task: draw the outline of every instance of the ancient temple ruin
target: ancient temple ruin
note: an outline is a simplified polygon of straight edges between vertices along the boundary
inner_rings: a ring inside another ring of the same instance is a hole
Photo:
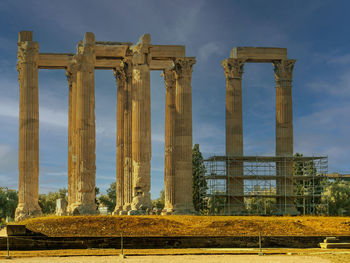
[[[128,42],[97,42],[93,33],[86,33],[83,41],[78,42],[76,54],[39,53],[39,44],[33,40],[33,32],[23,31],[19,33],[18,50],[18,65],[20,93],[19,130],[19,202],[16,211],[16,220],[41,215],[41,210],[38,204],[39,174],[39,130],[38,69],[65,69],[69,85],[68,162],[68,214],[96,214],[95,193],[95,132],[95,86],[94,73],[95,69],[104,69],[113,70],[117,83],[117,203],[114,214],[142,213],[151,207],[150,191],[151,179],[150,169],[151,153],[151,123],[150,70],[162,70],[165,81],[166,97],[165,150],[165,207],[163,213],[168,214],[175,213],[184,214],[193,212],[192,193],[192,93],[191,88],[192,68],[196,61],[194,57],[185,57],[185,46],[171,45],[152,45],[149,33],[144,35],[136,45]]]

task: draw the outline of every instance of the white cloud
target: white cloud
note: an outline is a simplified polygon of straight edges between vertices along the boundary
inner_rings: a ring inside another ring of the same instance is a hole
[[[347,69],[337,77],[332,76],[332,81],[329,80],[329,78],[325,79],[321,76],[316,80],[306,85],[315,92],[317,92],[329,94],[333,96],[341,97],[346,96],[346,97],[350,96],[350,69]]]
[[[198,60],[203,62],[207,61],[210,56],[217,54],[219,54],[219,55],[223,53],[222,50],[223,50],[217,42],[209,42],[200,47],[198,52],[199,58]]]

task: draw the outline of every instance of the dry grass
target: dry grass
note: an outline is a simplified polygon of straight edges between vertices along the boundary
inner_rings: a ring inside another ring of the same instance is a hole
[[[35,232],[40,232],[48,236],[57,237],[87,236],[94,237],[103,236],[107,237],[120,236],[122,232],[124,236],[243,236],[247,235],[252,236],[256,236],[261,232],[263,236],[338,236],[345,235],[350,236],[350,217],[317,217],[313,216],[291,217],[267,217],[251,216],[247,217],[241,216],[177,216],[71,216],[59,217],[53,216],[29,219],[21,222],[21,224],[25,224],[27,228]]]

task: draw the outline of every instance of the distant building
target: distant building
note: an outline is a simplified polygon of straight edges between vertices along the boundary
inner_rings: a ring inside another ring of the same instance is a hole
[[[350,182],[350,174],[346,174],[334,173],[330,173],[332,174],[328,174],[328,176],[330,180],[334,180],[338,179],[345,182]]]

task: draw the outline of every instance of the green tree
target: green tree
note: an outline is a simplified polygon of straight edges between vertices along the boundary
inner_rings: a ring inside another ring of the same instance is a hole
[[[114,183],[111,183],[109,188],[106,190],[107,194],[106,195],[102,195],[98,198],[98,202],[101,203],[106,206],[109,213],[111,213],[114,211],[116,204],[116,182],[112,182]]]
[[[192,169],[193,191],[193,204],[196,211],[202,214],[206,212],[207,208],[208,202],[206,198],[207,188],[208,190],[207,182],[205,177],[206,169],[204,164],[204,160],[199,148],[199,144],[195,144],[193,148],[192,155]]]
[[[10,190],[3,188],[0,187],[0,219],[6,220],[5,219],[7,218],[5,217],[14,218],[15,214],[15,212],[18,202],[18,195],[17,191],[13,190]]]
[[[345,216],[350,216],[350,182],[345,182],[338,179],[328,184],[322,194],[322,203],[327,204],[328,202],[328,207],[329,215],[338,216],[336,215]],[[321,213],[327,213],[327,209],[325,205],[319,208]]]
[[[247,193],[253,196],[249,198],[245,198],[245,203],[247,211],[250,214],[271,215],[276,211],[276,198],[273,197],[276,193],[276,188],[273,187],[269,188],[262,188],[258,185],[254,185],[254,191]],[[271,198],[265,197],[258,197],[254,196],[256,194],[263,195],[267,196],[268,195],[269,195],[273,196]]]
[[[39,199],[38,201],[39,205],[41,208],[44,215],[53,214],[55,213],[56,205],[56,200],[60,198],[68,198],[66,197],[67,193],[67,189],[65,188],[61,189],[59,189],[58,192],[50,192],[47,194],[39,194]]]
[[[152,200],[152,204],[153,208],[156,208],[160,210],[164,210],[163,209],[165,205],[165,192],[166,191],[162,190],[160,192],[160,197],[156,199]]]
[[[294,156],[293,175],[298,177],[294,184],[294,192],[298,197],[293,200],[300,214],[306,214],[315,213],[318,211],[316,210],[317,204],[321,203],[321,195],[325,183],[325,179],[321,176],[317,176],[317,170],[313,160],[307,161],[302,160],[303,154],[297,153]]]

